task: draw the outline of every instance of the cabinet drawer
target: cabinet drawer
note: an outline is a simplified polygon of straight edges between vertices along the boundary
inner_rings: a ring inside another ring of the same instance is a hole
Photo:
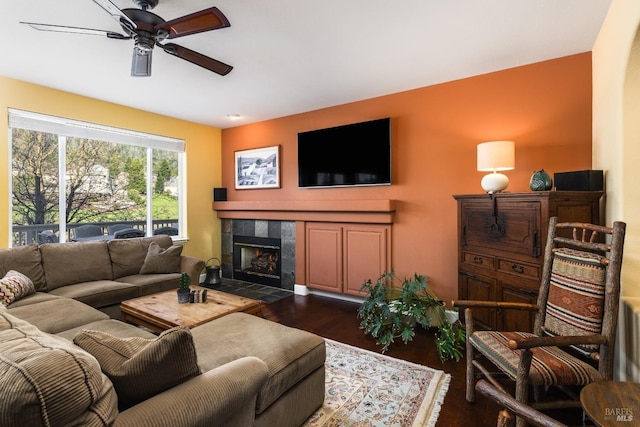
[[[498,271],[505,273],[512,274],[523,277],[535,279],[540,279],[540,266],[506,259],[498,259]]]
[[[470,265],[468,266],[482,267],[490,269],[495,269],[495,257],[489,255],[483,254],[474,253],[465,251],[463,254],[463,264]]]

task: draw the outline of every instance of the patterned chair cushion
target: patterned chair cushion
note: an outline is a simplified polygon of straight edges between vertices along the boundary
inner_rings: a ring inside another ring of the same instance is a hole
[[[529,381],[530,385],[585,385],[592,382],[603,380],[603,378],[597,370],[588,364],[568,354],[557,347],[541,347],[532,349],[533,357],[530,370]],[[507,344],[510,339],[530,337],[535,335],[529,333],[517,332],[477,331],[469,338],[472,345],[490,361],[515,381],[520,360],[521,350],[510,350]]]
[[[546,334],[551,336],[584,335],[600,334],[602,328],[606,267],[600,262],[601,257],[596,254],[564,248],[556,250],[553,262],[544,328]],[[598,345],[572,346],[585,355],[598,350]]]
[[[103,372],[110,378],[117,393],[120,410],[126,409],[161,392],[184,382],[200,374],[195,347],[190,330],[184,327],[176,327],[165,331],[153,340],[139,337],[119,338],[104,332],[89,330],[83,330],[73,338],[74,343],[93,355],[99,362]]]

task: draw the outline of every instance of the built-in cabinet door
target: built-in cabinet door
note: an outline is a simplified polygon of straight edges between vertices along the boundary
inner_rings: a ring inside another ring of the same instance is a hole
[[[343,290],[343,272],[342,268],[343,260],[343,233],[341,224],[325,223],[308,223],[306,229],[306,248],[307,256],[306,260],[307,280],[307,286],[328,291],[341,293]]]
[[[388,248],[390,227],[386,226],[352,224],[344,226],[343,234],[344,242],[344,286],[343,293],[351,295],[360,296],[364,295],[360,292],[362,284],[369,279],[373,282],[389,269],[388,262],[389,252]]]
[[[360,288],[364,281],[370,279],[374,281],[390,268],[390,237],[391,225],[308,222],[306,226],[306,285],[311,288],[352,295],[361,296]]]

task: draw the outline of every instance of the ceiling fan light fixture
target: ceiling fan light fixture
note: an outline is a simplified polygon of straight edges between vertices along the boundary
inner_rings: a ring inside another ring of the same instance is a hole
[[[146,77],[151,76],[151,72],[152,52],[151,50],[146,51],[139,49],[137,45],[133,50],[132,64],[131,69],[131,77]]]

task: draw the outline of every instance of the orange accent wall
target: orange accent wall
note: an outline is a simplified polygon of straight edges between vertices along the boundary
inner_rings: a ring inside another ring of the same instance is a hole
[[[481,142],[506,139],[515,141],[516,169],[505,173],[510,177],[509,191],[529,191],[529,179],[533,171],[543,168],[550,173],[591,168],[592,84],[590,52],[465,79],[253,124],[222,130],[222,185],[228,188],[228,201],[269,201],[314,200],[330,201],[387,199],[396,200],[396,211],[392,235],[392,265],[401,276],[409,276],[416,272],[429,276],[430,285],[444,301],[457,298],[457,220],[454,194],[481,193],[480,181],[484,173],[476,171],[476,145]],[[393,185],[378,187],[302,189],[297,188],[297,132],[374,119],[392,117]],[[281,145],[281,189],[234,190],[234,151],[273,145]]]

